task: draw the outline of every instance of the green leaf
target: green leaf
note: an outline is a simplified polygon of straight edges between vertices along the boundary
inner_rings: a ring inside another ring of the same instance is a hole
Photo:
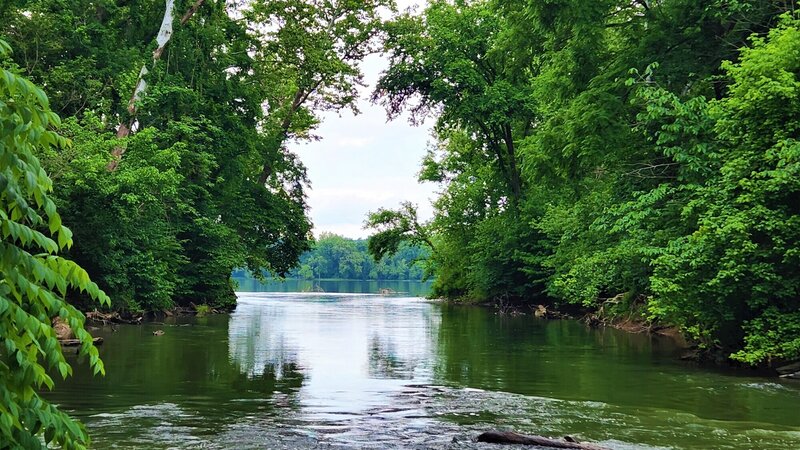
[[[65,362],[59,362],[58,365],[58,369],[63,379],[65,379],[70,375],[71,375],[72,371],[71,367]]]

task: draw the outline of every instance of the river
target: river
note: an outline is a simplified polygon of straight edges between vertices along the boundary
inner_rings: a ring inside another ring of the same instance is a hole
[[[75,375],[46,396],[85,423],[93,439],[93,448],[224,448],[247,449],[282,448],[493,448],[471,442],[479,432],[497,428],[550,436],[570,435],[617,449],[795,449],[800,448],[800,384],[699,368],[676,360],[679,350],[670,340],[609,330],[593,330],[573,321],[549,321],[496,315],[489,309],[433,303],[417,297],[358,294],[242,292],[234,313],[93,331],[106,339],[100,350],[108,375],[92,378],[84,363],[75,366]]]

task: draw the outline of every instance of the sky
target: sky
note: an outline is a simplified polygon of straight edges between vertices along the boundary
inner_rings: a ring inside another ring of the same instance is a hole
[[[429,183],[419,185],[417,178],[421,161],[431,140],[430,131],[433,121],[429,120],[419,126],[412,126],[405,115],[387,123],[386,113],[381,106],[371,104],[368,98],[380,74],[388,65],[388,61],[380,55],[371,55],[361,64],[367,86],[361,89],[361,97],[358,103],[360,114],[355,115],[349,110],[321,115],[322,123],[313,133],[322,139],[316,141],[291,143],[290,148],[298,154],[307,168],[311,186],[307,196],[316,237],[322,232],[331,232],[351,238],[366,238],[372,232],[362,229],[367,213],[381,207],[396,208],[400,202],[408,200],[418,205],[419,218],[423,220],[431,217],[435,186]],[[402,8],[417,2],[408,0],[398,2]]]

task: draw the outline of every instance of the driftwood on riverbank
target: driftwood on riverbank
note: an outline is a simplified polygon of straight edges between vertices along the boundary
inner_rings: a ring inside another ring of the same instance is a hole
[[[608,450],[607,448],[591,444],[577,442],[572,438],[568,437],[563,439],[553,439],[540,436],[523,435],[513,432],[493,431],[489,431],[478,436],[477,441],[487,443],[503,444],[534,445],[542,447],[585,450]]]
[[[86,319],[93,321],[97,323],[101,323],[105,325],[111,323],[140,324],[143,319],[143,315],[135,315],[128,317],[123,317],[117,312],[101,312],[96,309],[85,314]]]
[[[77,339],[63,339],[59,340],[60,344],[64,347],[72,347],[81,345],[81,341]],[[103,343],[103,337],[97,337],[93,339],[93,345],[99,345]]]

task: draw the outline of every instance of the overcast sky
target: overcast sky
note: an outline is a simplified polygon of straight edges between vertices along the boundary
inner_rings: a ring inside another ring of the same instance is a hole
[[[302,142],[292,143],[291,148],[298,153],[307,167],[311,185],[309,195],[310,215],[314,225],[314,235],[327,231],[353,238],[367,237],[370,232],[362,228],[367,212],[383,207],[395,208],[404,199],[418,204],[420,217],[427,220],[432,214],[430,201],[434,196],[434,186],[429,183],[420,185],[416,180],[430,135],[431,120],[420,126],[411,126],[405,116],[388,123],[383,107],[369,103],[368,97],[387,61],[377,54],[368,58],[362,65],[368,87],[363,90],[358,106],[361,113],[355,116],[349,111],[322,115],[322,123],[314,133],[322,139],[310,143]],[[409,0],[399,2],[403,7],[416,2]]]

